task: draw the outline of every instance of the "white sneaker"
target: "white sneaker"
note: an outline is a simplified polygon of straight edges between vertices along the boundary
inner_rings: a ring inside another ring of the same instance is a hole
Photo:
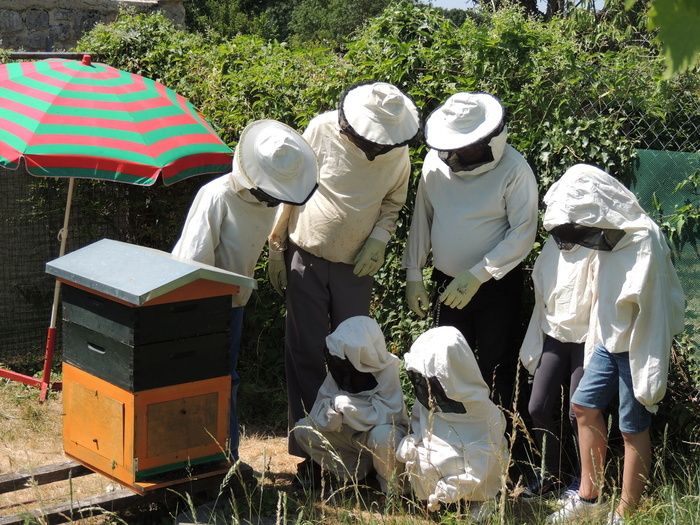
[[[612,510],[608,515],[606,519],[605,525],[625,525],[625,521],[623,517],[618,514],[615,510]]]
[[[559,498],[559,502],[563,505],[567,500],[577,496],[580,485],[580,481],[578,479],[574,479],[567,487],[565,491],[560,494]]]
[[[591,503],[583,501],[577,493],[575,496],[567,500],[562,508],[548,516],[545,523],[550,524],[562,524],[571,522],[583,518],[595,517],[603,508],[602,504],[598,503]]]

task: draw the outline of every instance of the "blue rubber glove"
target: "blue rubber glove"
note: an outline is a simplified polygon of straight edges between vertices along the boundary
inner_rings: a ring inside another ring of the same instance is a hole
[[[386,243],[375,238],[369,237],[365,242],[362,248],[354,260],[355,265],[353,271],[356,276],[363,276],[368,275],[372,276],[380,269],[384,262],[384,256],[386,248]]]
[[[409,308],[417,315],[421,318],[424,318],[429,309],[429,298],[426,290],[423,281],[407,281],[405,295]]]
[[[458,309],[464,308],[471,300],[481,286],[481,282],[468,270],[461,273],[454,278],[440,296],[439,300],[447,306]]]

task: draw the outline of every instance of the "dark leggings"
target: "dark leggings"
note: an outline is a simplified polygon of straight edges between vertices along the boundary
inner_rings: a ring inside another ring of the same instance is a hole
[[[548,473],[562,479],[561,466],[564,454],[571,465],[578,464],[574,446],[566,447],[566,443],[572,444],[571,431],[576,436],[576,422],[570,407],[569,399],[577,387],[583,373],[584,343],[565,343],[545,335],[541,360],[535,373],[528,409],[533,421],[537,441],[541,444],[545,435],[547,436],[545,450],[545,468]],[[561,413],[561,418],[555,418],[555,413]],[[567,412],[570,425],[565,421]]]

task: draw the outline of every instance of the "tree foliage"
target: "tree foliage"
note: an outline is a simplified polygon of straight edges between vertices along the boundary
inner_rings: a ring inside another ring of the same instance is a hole
[[[314,41],[337,42],[341,39],[351,34],[367,20],[381,13],[391,0],[300,0],[298,4],[293,10],[289,27],[291,35],[302,41]]]
[[[696,0],[652,0],[649,9],[649,27],[658,29],[660,39],[662,43],[667,66],[666,76],[687,71],[700,63],[700,3]]]

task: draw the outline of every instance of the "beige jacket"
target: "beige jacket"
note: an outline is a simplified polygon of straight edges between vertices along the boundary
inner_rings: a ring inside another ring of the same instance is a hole
[[[276,221],[270,238],[271,246],[283,246],[288,239],[309,253],[332,262],[353,264],[356,256],[369,236],[387,243],[395,230],[398,214],[406,200],[410,169],[408,146],[401,147],[379,156],[373,161],[368,161],[363,152],[340,133],[337,110],[316,116],[310,123],[303,135],[316,153],[320,169],[320,180],[318,189],[305,205],[296,207],[286,205]]]

